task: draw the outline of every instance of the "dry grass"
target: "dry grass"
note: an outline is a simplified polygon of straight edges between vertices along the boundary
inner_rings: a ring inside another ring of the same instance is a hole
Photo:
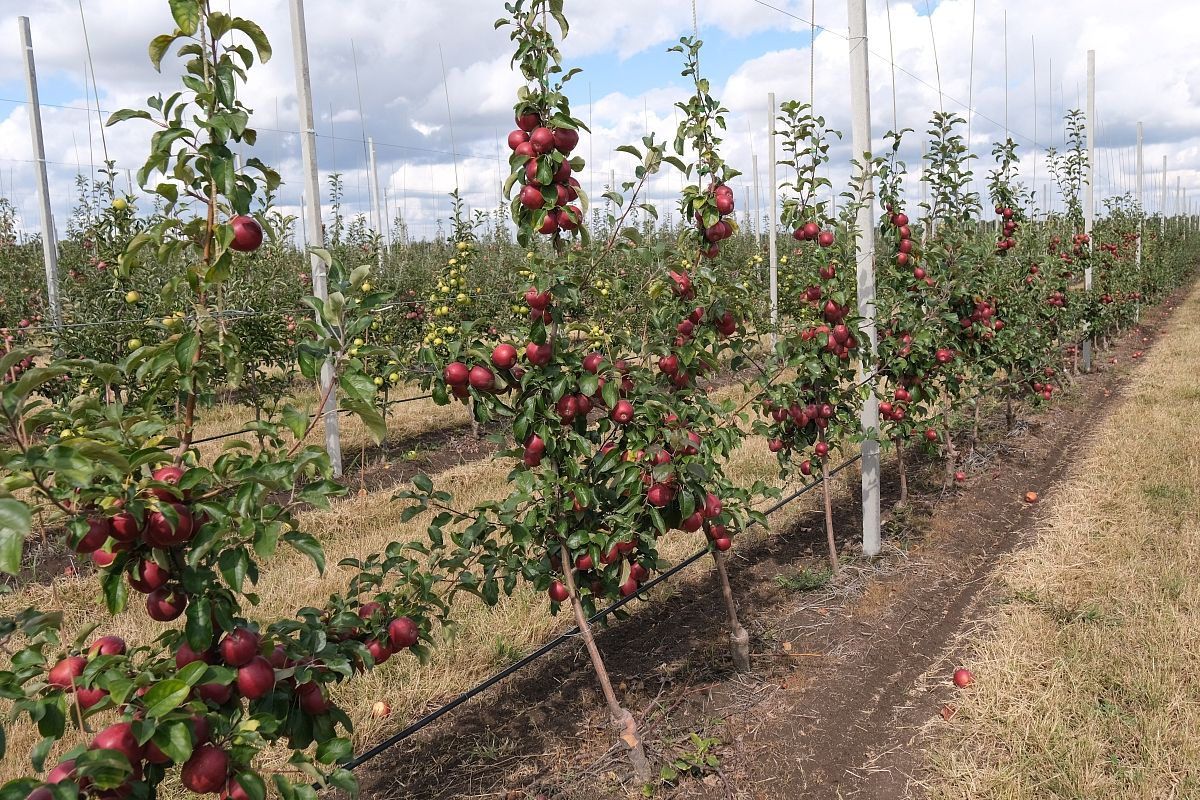
[[[456,610],[457,635],[439,642],[428,665],[422,666],[413,658],[396,657],[374,672],[338,687],[333,696],[354,720],[356,749],[361,749],[394,732],[427,709],[464,690],[509,661],[513,652],[527,652],[570,624],[568,617],[552,618],[545,597],[522,586],[492,610],[465,599]],[[382,551],[389,542],[423,539],[427,517],[401,523],[402,505],[391,501],[390,492],[361,493],[335,503],[331,511],[310,511],[302,516],[303,528],[320,536],[330,566],[347,557]],[[258,592],[262,601],[252,614],[262,621],[290,615],[299,607],[322,603],[330,593],[342,590],[350,578],[349,572],[332,565],[324,576],[317,576],[305,558],[285,550],[263,567]],[[46,584],[30,584],[11,595],[0,597],[0,615],[27,606],[63,609],[65,638],[105,614],[93,579],[61,576]],[[456,506],[464,507],[506,492],[511,463],[487,458],[439,473],[434,483],[455,495]],[[400,405],[389,419],[389,437],[410,435],[466,421],[465,413],[456,407],[444,409],[423,401]],[[741,484],[777,480],[779,465],[763,439],[753,436],[735,453],[728,467],[730,476]],[[132,644],[146,643],[172,625],[151,622],[135,599],[128,610],[103,625],[104,632],[120,635]],[[28,762],[17,754],[28,752],[38,738],[35,730],[21,722],[8,727],[10,757],[0,762],[0,783],[28,772]],[[661,553],[672,564],[694,551],[700,541],[693,535],[675,532],[662,543]],[[815,508],[820,496],[815,492],[773,516],[772,523],[778,529]],[[205,434],[237,428],[239,418],[230,413],[205,420]],[[344,441],[367,435],[361,424],[343,419]],[[371,705],[382,698],[394,709],[390,718],[372,718]],[[741,404],[745,390],[735,384],[713,393]],[[77,743],[77,734],[69,732],[64,749]],[[856,481],[856,470],[846,470],[843,480]],[[658,590],[660,596],[677,590],[668,584]],[[723,646],[725,634],[716,629],[717,646]],[[272,755],[263,766],[279,763]],[[745,538],[766,536],[761,530]]]
[[[1014,800],[1057,798],[1200,798],[1200,474],[1200,395],[1195,386],[1200,370],[1200,292],[1195,292],[1177,313],[1165,336],[1136,371],[1125,402],[1099,426],[1087,455],[1074,465],[1071,477],[1050,497],[1038,543],[1002,564],[1001,572],[1010,600],[973,641],[975,685],[959,698],[957,716],[932,742],[925,791],[933,800],[992,798]]]

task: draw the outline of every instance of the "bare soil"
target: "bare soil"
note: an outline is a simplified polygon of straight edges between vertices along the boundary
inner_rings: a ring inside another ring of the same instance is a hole
[[[846,568],[837,582],[807,591],[784,587],[775,579],[824,569],[823,521],[818,514],[734,549],[729,570],[743,625],[751,632],[753,672],[737,675],[727,653],[725,615],[715,578],[681,577],[670,594],[640,605],[634,617],[600,632],[597,640],[624,703],[638,717],[649,755],[660,765],[710,747],[720,763],[654,786],[652,796],[678,798],[902,798],[910,791],[910,776],[922,763],[915,737],[935,716],[953,714],[952,673],[962,656],[957,641],[997,600],[991,577],[998,558],[1033,537],[1039,508],[1023,499],[1028,490],[1043,495],[1062,474],[1062,464],[1087,443],[1088,426],[1116,405],[1134,352],[1148,349],[1175,301],[1146,312],[1144,322],[1097,356],[1094,373],[1076,378],[1066,398],[1048,410],[1021,414],[1010,432],[1001,407],[985,413],[978,446],[967,460],[968,482],[943,494],[941,463],[911,463],[910,504],[890,516],[883,557],[867,561],[856,546],[861,507],[855,490],[833,508]],[[560,649],[359,768],[365,797],[595,800],[641,794],[612,736],[602,698],[581,644]],[[884,473],[884,508],[895,504],[896,475]]]

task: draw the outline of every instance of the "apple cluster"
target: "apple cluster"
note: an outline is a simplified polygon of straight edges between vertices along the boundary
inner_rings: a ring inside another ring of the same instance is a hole
[[[703,214],[697,210],[695,217],[696,226],[704,241],[700,251],[705,258],[716,258],[720,251],[720,242],[732,236],[736,231],[736,223],[726,218],[735,211],[734,191],[728,185],[721,183],[711,187],[710,194],[718,215],[717,220],[710,225],[706,225]]]
[[[508,134],[508,144],[513,153],[513,164],[520,168],[517,177],[522,186],[515,206],[518,225],[527,222],[539,233],[549,235],[576,230],[582,222],[582,210],[575,202],[579,198],[580,184],[572,175],[573,170],[582,168],[582,160],[569,158],[579,139],[578,131],[569,127],[547,127],[538,112],[527,110],[516,117],[517,128]]]
[[[793,238],[800,242],[809,241],[816,241],[820,247],[828,248],[833,246],[835,240],[834,233],[829,230],[823,230],[821,226],[815,221],[809,221],[793,229]]]
[[[1008,206],[997,205],[994,212],[1003,219],[1002,232],[996,244],[996,251],[1003,254],[1009,250],[1016,247],[1015,235],[1018,229],[1018,221],[1014,209]]]

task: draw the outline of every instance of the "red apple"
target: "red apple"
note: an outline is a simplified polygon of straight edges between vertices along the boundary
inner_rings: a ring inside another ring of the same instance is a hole
[[[300,708],[307,714],[321,714],[329,710],[330,706],[324,695],[321,685],[315,682],[308,682],[297,687],[296,694],[299,699]]]
[[[209,664],[216,664],[218,657],[214,650],[209,650],[202,653],[198,653],[192,649],[185,639],[181,639],[175,655],[175,661],[177,669],[181,670],[189,664],[199,661]]]
[[[89,749],[96,750],[112,750],[123,754],[129,762],[136,767],[143,757],[144,749],[138,742],[132,730],[132,724],[127,722],[120,722],[109,726],[96,735],[90,744]]]
[[[406,616],[402,616],[391,621],[388,626],[388,639],[393,650],[397,651],[411,647],[418,642],[420,631],[414,620]]]
[[[671,486],[661,483],[654,483],[647,491],[647,501],[653,506],[660,508],[666,507],[674,498],[674,490]]]
[[[169,465],[158,469],[153,472],[151,478],[156,481],[172,485],[177,485],[185,474],[183,469],[177,466]],[[161,488],[152,488],[149,493],[164,501],[170,502],[175,500],[177,496],[169,490]]]
[[[75,548],[76,552],[83,554],[93,553],[103,546],[113,532],[110,520],[105,517],[93,517],[88,520],[89,529],[87,533],[83,536]]]
[[[533,434],[526,440],[523,456],[523,461],[527,467],[535,467],[540,464],[545,452],[545,442],[539,435]]]
[[[493,365],[498,369],[505,370],[509,369],[515,365],[517,361],[517,351],[511,344],[500,344],[494,349],[491,357]]]
[[[526,184],[522,189],[519,195],[519,201],[526,209],[534,210],[540,209],[546,204],[540,187],[530,184]]]
[[[171,621],[179,617],[185,609],[187,604],[187,595],[180,590],[166,587],[161,587],[148,594],[146,606],[149,616],[156,621],[165,622]]]
[[[973,683],[973,675],[970,670],[963,668],[958,668],[953,674],[953,681],[958,688],[965,688]]]
[[[252,216],[240,215],[233,218],[230,222],[234,232],[233,240],[229,245],[231,249],[241,252],[253,252],[261,246],[264,234],[261,225]]]
[[[521,144],[529,140],[529,133],[523,130],[517,129],[508,134],[507,142],[510,149],[514,150]]]
[[[469,372],[469,384],[478,391],[485,392],[491,391],[495,385],[494,374],[486,367],[477,365],[471,368]]]
[[[629,423],[634,418],[634,407],[629,401],[622,399],[617,402],[610,413],[611,419],[615,422],[622,425]]]
[[[152,560],[134,560],[131,564],[128,580],[131,587],[142,593],[147,594],[165,585],[170,576],[168,572]]]
[[[123,655],[127,649],[125,641],[121,638],[116,636],[108,635],[96,639],[88,649],[88,654],[89,658],[93,658],[99,655]]]
[[[516,123],[519,129],[526,132],[531,132],[541,124],[541,119],[538,113],[530,111],[520,114],[516,118]]]
[[[70,691],[74,689],[74,680],[81,676],[87,664],[87,659],[81,656],[70,656],[57,663],[48,673],[48,681],[50,685]]]
[[[198,794],[215,793],[227,784],[229,767],[229,756],[213,744],[204,744],[197,748],[181,769],[180,780],[184,787]]]
[[[569,154],[577,145],[580,137],[578,131],[570,128],[555,128],[553,132],[554,147],[561,153],[565,155]]]
[[[226,635],[219,644],[219,651],[222,658],[229,667],[240,667],[250,662],[258,653],[261,641],[260,635],[256,632],[244,627],[238,627]]]
[[[545,127],[538,127],[531,131],[529,141],[535,151],[538,155],[548,153],[555,148],[555,138],[552,130]]]
[[[466,385],[469,377],[469,371],[465,364],[458,362],[452,362],[443,369],[443,378],[445,382],[454,386]]]
[[[186,506],[178,502],[173,502],[168,504],[174,511],[177,519],[174,523],[167,515],[160,511],[152,511],[147,517],[147,524],[145,534],[145,541],[155,547],[167,548],[189,541],[194,533],[194,519]]]
[[[569,597],[569,593],[567,587],[561,581],[555,580],[550,586],[548,593],[552,601],[559,603],[565,602]]]
[[[269,661],[261,655],[256,655],[238,669],[236,683],[239,693],[244,697],[250,700],[255,700],[267,696],[275,686],[275,672]]]

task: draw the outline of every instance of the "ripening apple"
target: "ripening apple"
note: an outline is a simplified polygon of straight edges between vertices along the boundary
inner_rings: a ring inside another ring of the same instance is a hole
[[[297,687],[296,694],[299,700],[300,707],[305,713],[314,715],[327,712],[330,707],[320,684],[315,682],[308,682]]]
[[[101,548],[113,533],[111,524],[109,519],[105,517],[93,517],[88,520],[89,530],[81,539],[75,549],[79,553],[83,554],[92,553]]]
[[[155,590],[148,595],[146,605],[149,616],[156,621],[167,622],[178,618],[185,610],[187,603],[187,595],[180,590],[164,587]]]
[[[261,246],[264,234],[261,225],[252,216],[240,215],[233,218],[229,223],[233,228],[234,236],[229,248],[241,252],[253,252]]]
[[[549,587],[548,594],[552,601],[558,603],[564,603],[569,597],[569,592],[565,584],[555,579]]]
[[[529,342],[526,347],[526,356],[532,365],[537,366],[545,366],[549,364],[553,358],[553,346],[549,343],[539,345],[533,342]]]
[[[517,351],[511,344],[499,344],[493,351],[491,358],[493,364],[497,369],[504,370],[510,369],[517,364]]]
[[[153,471],[151,478],[155,481],[172,485],[177,485],[183,477],[185,472],[181,467],[173,465],[169,465],[160,468]],[[176,499],[176,495],[168,490],[160,488],[152,488],[149,493],[165,501],[171,501]]]
[[[143,758],[144,748],[139,743],[133,732],[131,723],[125,722],[119,722],[111,725],[99,732],[93,739],[89,747],[92,750],[111,750],[121,753],[133,765],[139,764]]]
[[[495,388],[495,381],[493,373],[486,367],[479,365],[470,368],[468,380],[471,387],[481,392],[488,392]]]
[[[443,369],[443,378],[445,382],[454,386],[465,386],[469,378],[469,371],[465,364],[458,362],[452,362]]]
[[[378,718],[384,718],[390,716],[391,708],[389,704],[384,701],[378,701],[372,705],[372,715]]]
[[[540,155],[548,153],[555,148],[555,138],[552,130],[545,127],[539,127],[531,131],[529,141],[535,152]]]
[[[88,657],[93,658],[99,655],[123,655],[127,649],[125,641],[119,637],[111,635],[107,635],[96,639],[90,646],[88,650]]]
[[[540,187],[530,184],[526,184],[522,189],[519,195],[519,200],[522,206],[531,210],[537,210],[542,208],[546,204]]]
[[[620,399],[614,406],[610,414],[610,418],[615,422],[622,425],[627,424],[634,418],[634,407],[628,400]]]
[[[389,642],[393,650],[397,651],[411,647],[419,642],[420,630],[415,621],[406,615],[392,620],[388,626],[388,634]]]
[[[228,666],[239,667],[248,663],[258,654],[261,638],[257,632],[245,627],[237,627],[222,639],[219,646],[219,651],[222,658]]]
[[[59,662],[48,672],[48,682],[53,686],[71,691],[74,686],[74,680],[81,676],[87,665],[87,659],[81,656],[70,656]]]
[[[674,498],[675,491],[670,485],[662,483],[654,483],[647,491],[647,501],[651,505],[658,508],[663,508],[670,504]]]
[[[568,155],[577,145],[579,141],[579,134],[577,130],[568,128],[554,128],[553,132],[554,148],[564,155]]]
[[[256,655],[238,669],[236,683],[239,693],[244,697],[250,700],[255,700],[267,696],[275,686],[275,674],[274,669],[268,660],[260,655]]]
[[[205,744],[196,748],[188,761],[184,763],[180,775],[180,781],[184,787],[198,794],[206,794],[216,792],[226,785],[230,766],[229,757],[224,751],[212,744]]]
[[[963,668],[958,668],[953,674],[953,681],[958,688],[965,688],[973,683],[973,675],[970,670]]]

